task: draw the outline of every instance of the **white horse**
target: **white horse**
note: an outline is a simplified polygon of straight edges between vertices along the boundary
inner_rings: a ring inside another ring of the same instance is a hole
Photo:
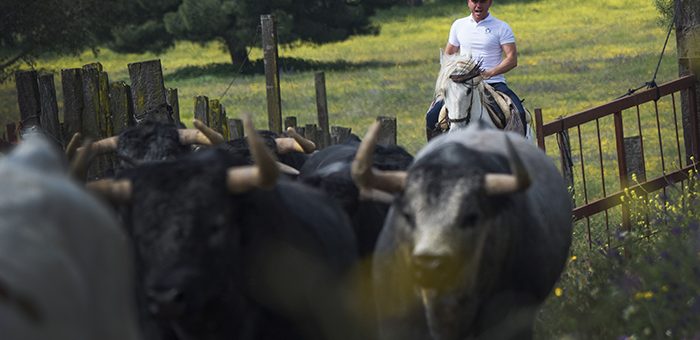
[[[447,55],[441,52],[440,60],[441,68],[436,82],[435,93],[436,100],[444,99],[444,105],[439,118],[439,124],[443,129],[452,131],[464,127],[471,123],[479,122],[489,127],[523,132],[521,125],[525,125],[526,137],[529,141],[534,141],[534,136],[530,122],[520,122],[519,116],[510,118],[511,110],[500,110],[507,111],[500,115],[489,109],[488,105],[494,105],[500,107],[508,107],[509,98],[500,95],[492,88],[488,88],[481,76],[481,63],[468,56],[456,55]],[[496,100],[496,104],[491,102]]]

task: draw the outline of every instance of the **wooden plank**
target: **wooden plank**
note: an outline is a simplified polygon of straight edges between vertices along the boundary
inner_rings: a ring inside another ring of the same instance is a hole
[[[231,140],[239,138],[243,138],[244,136],[243,124],[241,119],[228,119],[229,133],[230,133],[229,140]]]
[[[150,119],[163,122],[173,122],[173,118],[168,115],[168,111],[163,108],[167,107],[165,86],[163,80],[162,69],[160,60],[151,60],[149,61],[133,63],[128,64],[129,74],[131,82],[131,87],[133,102],[133,110],[135,119],[137,123],[145,119]]]
[[[318,129],[318,127],[314,124],[306,124],[305,127],[303,136],[307,139],[308,139],[312,141],[317,145],[319,136]]]
[[[349,137],[350,137],[352,131],[351,128],[344,127],[338,126],[331,126],[330,131],[331,143],[334,144],[339,144],[345,142],[345,140]]]
[[[209,101],[208,121],[209,121],[208,126],[220,133],[224,132],[222,128],[223,123],[221,120],[221,114],[222,106],[218,99],[213,99]]]
[[[113,135],[117,135],[129,127],[134,125],[133,115],[131,102],[131,93],[130,86],[122,81],[111,83],[110,90],[110,112],[112,112],[112,119]]]
[[[41,113],[40,120],[42,128],[46,134],[52,138],[62,149],[64,144],[64,143],[60,125],[58,108],[53,74],[42,74],[38,76],[38,84],[41,107]]]
[[[326,91],[325,76],[324,72],[317,72],[315,75],[315,82],[316,98],[317,110],[318,124],[320,132],[320,144],[319,149],[330,145],[329,117]]]
[[[208,97],[204,96],[195,96],[194,118],[208,126],[209,122],[208,118],[209,106],[209,101]]]
[[[81,69],[76,68],[64,69],[61,72],[61,78],[63,94],[63,120],[64,118],[63,131],[64,141],[68,141],[72,138],[73,134],[78,132],[82,133],[82,113],[84,108],[83,97],[83,90],[81,74]]]
[[[33,71],[19,71],[15,73],[16,88],[21,121],[19,127],[40,126],[40,116],[41,112],[40,97],[37,79],[37,72],[32,70]]]
[[[376,119],[380,122],[380,130],[379,135],[377,141],[378,144],[387,145],[396,145],[397,141],[397,125],[396,118],[394,117],[381,116]]]
[[[294,116],[289,116],[284,118],[284,127],[286,131],[286,128],[291,127],[296,128],[297,126],[297,118]]]
[[[176,125],[180,126],[181,123],[179,106],[178,89],[172,88],[168,88],[166,92],[166,101],[168,105],[172,108],[172,117]]]
[[[264,66],[266,78],[266,87],[269,130],[278,133],[282,133],[282,122],[280,84],[279,75],[278,62],[277,33],[275,21],[273,15],[261,15],[262,35],[264,62]]]

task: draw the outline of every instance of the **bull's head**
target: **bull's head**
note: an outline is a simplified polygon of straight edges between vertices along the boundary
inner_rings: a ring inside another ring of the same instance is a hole
[[[487,159],[477,155],[472,159],[463,159],[453,155],[466,153],[462,145],[448,145],[445,150],[437,151],[448,154],[443,158],[456,160],[451,164],[444,162],[437,164],[420,160],[407,172],[389,172],[372,169],[372,150],[376,141],[379,125],[375,123],[364,138],[353,164],[353,177],[360,190],[369,194],[374,191],[399,193],[393,205],[393,215],[405,235],[410,265],[416,285],[426,288],[450,289],[454,286],[471,289],[475,282],[464,274],[464,268],[477,267],[482,261],[481,256],[488,232],[491,207],[500,197],[526,190],[530,184],[530,179],[512,144],[508,141],[511,174],[499,173],[489,173],[487,166],[472,166],[485,163]]]

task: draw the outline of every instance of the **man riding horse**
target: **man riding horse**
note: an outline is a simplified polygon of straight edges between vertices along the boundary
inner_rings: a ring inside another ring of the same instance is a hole
[[[474,65],[480,73],[468,79],[452,76],[452,81],[472,81],[476,78],[486,83],[496,91],[505,95],[511,102],[518,114],[523,127],[519,132],[526,134],[526,113],[518,96],[507,86],[504,74],[517,66],[517,51],[513,31],[507,23],[494,17],[488,12],[494,0],[467,0],[467,4],[471,13],[469,16],[456,20],[451,27],[447,44],[444,52],[447,57],[458,52],[462,55],[469,55],[479,63]],[[438,120],[444,105],[444,98],[437,95],[426,115],[426,131],[428,140],[442,132]],[[493,99],[502,99],[498,97]]]

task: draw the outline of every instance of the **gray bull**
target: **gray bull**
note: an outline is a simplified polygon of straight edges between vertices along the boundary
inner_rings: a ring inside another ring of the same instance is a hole
[[[83,339],[130,340],[140,338],[133,295],[133,287],[131,247],[126,236],[109,210],[68,177],[66,163],[61,154],[46,139],[31,135],[10,154],[0,160],[0,264],[0,337],[4,340],[29,340],[38,339],[75,340]]]
[[[434,139],[420,152],[406,173],[388,173],[368,168],[363,152],[358,152],[353,175],[359,186],[366,189],[377,188],[399,193],[389,213],[375,251],[373,274],[379,317],[381,339],[422,339],[447,340],[473,338],[532,338],[532,326],[537,309],[551,291],[566,262],[572,234],[571,200],[562,177],[545,154],[519,135],[491,129],[481,130],[475,126]],[[372,129],[364,141],[371,141]],[[367,142],[367,150],[372,148],[371,142]]]

